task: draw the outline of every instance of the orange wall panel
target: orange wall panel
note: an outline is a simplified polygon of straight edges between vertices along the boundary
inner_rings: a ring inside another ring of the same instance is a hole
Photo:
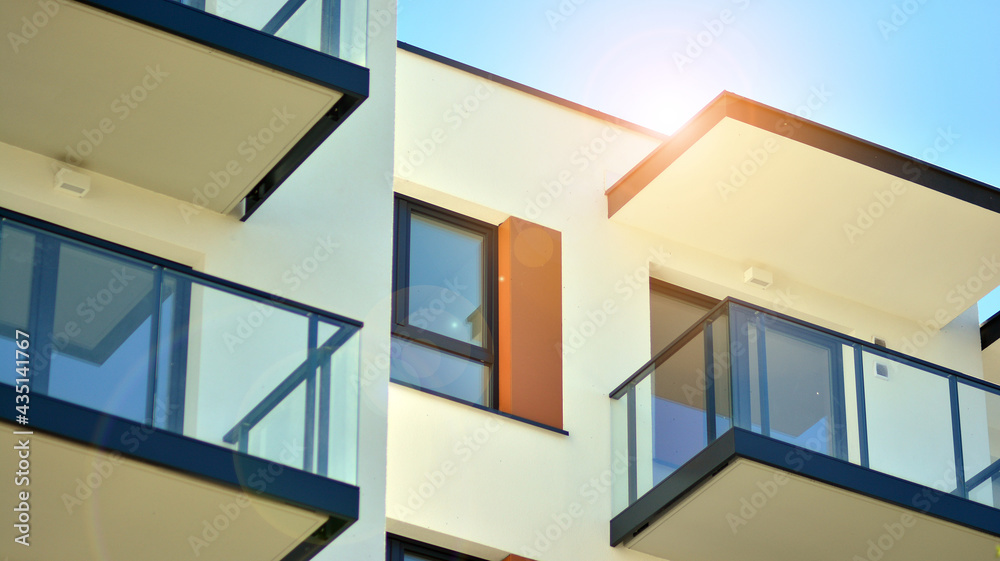
[[[499,332],[498,373],[500,410],[561,429],[562,425],[562,314],[561,237],[560,232],[514,217],[499,225],[499,309],[498,326]]]

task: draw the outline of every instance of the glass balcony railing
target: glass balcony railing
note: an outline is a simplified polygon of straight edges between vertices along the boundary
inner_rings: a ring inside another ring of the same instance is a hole
[[[332,56],[363,66],[366,61],[367,27],[367,0],[172,0],[177,2]]]
[[[619,478],[614,489],[615,513],[621,512],[733,426],[993,507],[1000,506],[1000,388],[965,375],[729,298],[699,321],[613,392],[614,456],[628,467],[628,477]]]
[[[128,254],[4,217],[0,223],[0,356],[14,357],[17,332],[26,333],[31,340],[30,391],[57,399],[352,484],[356,481],[358,396],[355,386],[359,360],[359,323],[295,304],[197,272],[172,268]],[[0,369],[0,383],[15,385],[18,374],[13,368]]]

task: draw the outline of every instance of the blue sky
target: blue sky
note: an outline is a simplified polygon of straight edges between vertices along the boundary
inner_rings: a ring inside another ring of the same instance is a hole
[[[1000,186],[1000,51],[1000,1],[947,2],[939,0],[805,2],[788,0],[481,0],[477,1],[399,0],[398,38],[409,43],[668,134],[673,132],[724,89],[802,116],[995,186]],[[955,140],[945,151],[934,150],[934,141],[943,134]],[[1000,308],[1000,295],[996,295],[980,314]]]

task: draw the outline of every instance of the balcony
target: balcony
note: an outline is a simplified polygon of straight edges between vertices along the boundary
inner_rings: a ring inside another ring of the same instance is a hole
[[[0,53],[0,97],[6,101],[0,109],[0,142],[167,195],[190,205],[246,218],[368,97],[369,71],[365,66],[367,0],[188,0],[188,4],[167,0],[17,0],[6,3],[0,18],[12,47]]]
[[[24,488],[7,481],[7,496],[30,490],[34,558],[78,558],[81,547],[95,548],[108,558],[161,559],[307,559],[358,519],[357,454],[357,417],[358,322],[269,295],[0,209],[0,355],[17,367],[0,371],[2,446],[11,451],[19,438],[30,438],[31,483]],[[34,431],[30,436],[14,435],[17,430]],[[5,521],[16,523],[9,509]]]
[[[727,298],[612,393],[616,474],[612,543],[673,561],[708,559],[926,560],[984,558],[996,554],[1000,525],[1000,387],[737,300]]]

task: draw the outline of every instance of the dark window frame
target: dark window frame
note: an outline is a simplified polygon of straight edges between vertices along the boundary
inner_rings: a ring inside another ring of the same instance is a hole
[[[498,279],[499,255],[497,226],[403,195],[395,194],[392,293],[392,335],[457,357],[478,362],[489,370],[488,395],[485,405],[491,409],[498,409],[499,383],[497,373],[497,364],[499,343],[498,332],[499,292]],[[415,213],[483,236],[484,312],[485,312],[483,346],[468,343],[410,324],[408,320],[409,302],[410,242],[411,216]],[[452,398],[464,402],[461,398]]]
[[[480,558],[460,553],[392,534],[387,534],[386,561],[404,561],[404,555],[409,553],[438,561],[487,561]]]

